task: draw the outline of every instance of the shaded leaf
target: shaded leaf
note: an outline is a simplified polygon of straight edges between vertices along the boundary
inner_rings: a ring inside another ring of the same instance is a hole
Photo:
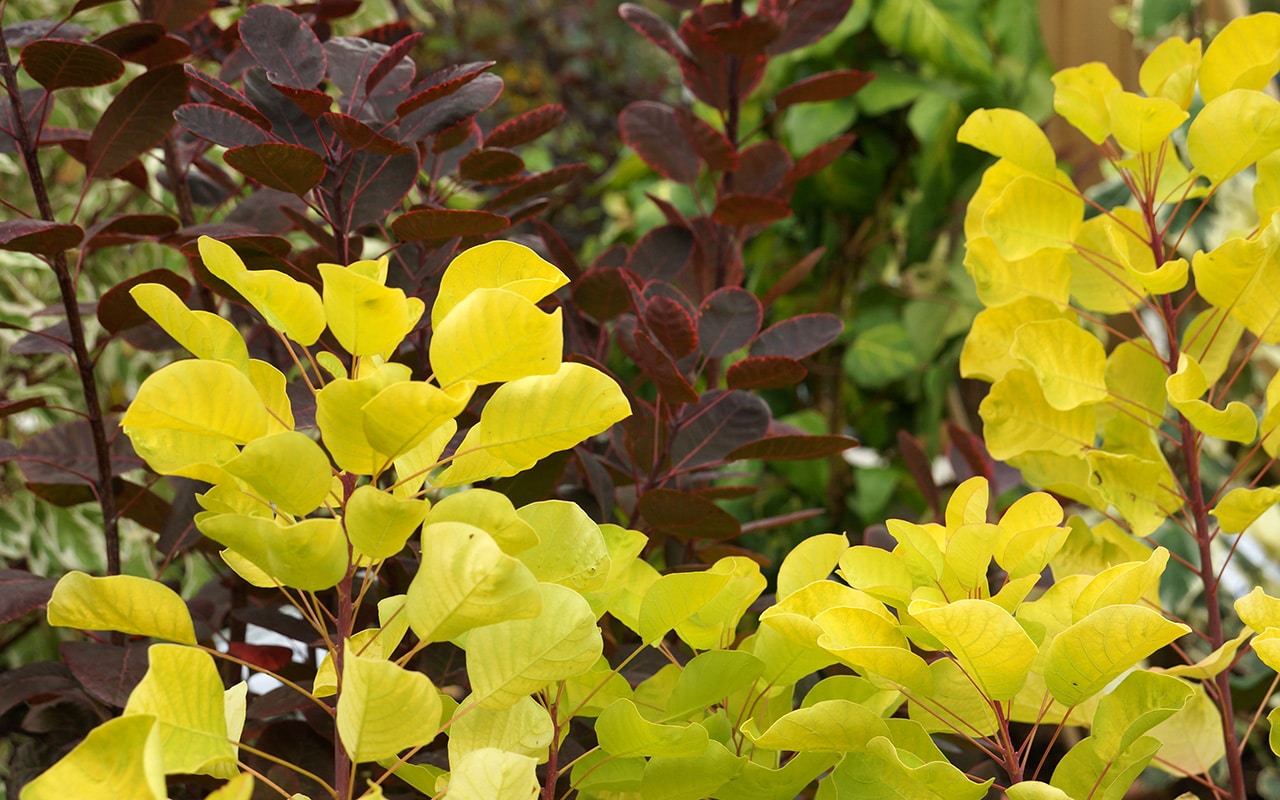
[[[711,170],[723,172],[733,171],[737,167],[738,161],[737,150],[727,136],[699,117],[683,109],[676,109],[677,121],[685,131],[686,138],[693,143],[699,155]]]
[[[573,302],[579,309],[599,322],[609,321],[631,309],[630,294],[625,281],[618,269],[610,267],[595,267],[586,271],[571,286]]]
[[[48,601],[56,584],[56,580],[39,576],[22,569],[0,569],[0,624],[12,622],[45,605]]]
[[[324,178],[326,171],[323,159],[308,148],[293,144],[268,142],[257,145],[230,148],[223,156],[226,163],[248,177],[268,187],[297,195],[304,195],[314,187]]]
[[[707,357],[716,358],[725,356],[747,345],[759,332],[763,316],[761,304],[753,294],[737,287],[723,287],[709,294],[700,305],[698,320],[698,335],[702,351]]]
[[[510,148],[531,142],[559,126],[567,114],[566,109],[561,104],[552,104],[539,107],[523,113],[501,124],[486,136],[483,143],[485,148]]]
[[[645,331],[637,330],[634,335],[635,352],[634,356],[637,366],[653,381],[659,392],[664,398],[673,403],[694,403],[698,398],[697,393],[687,378],[680,370],[670,355],[659,348],[650,336]]]
[[[767,224],[790,216],[792,212],[788,202],[774,197],[739,194],[731,194],[723,197],[718,201],[712,215],[715,221],[725,225],[742,226]]]
[[[87,87],[108,84],[120,77],[124,70],[123,61],[111,51],[96,45],[64,40],[39,40],[29,44],[21,50],[21,63],[25,70],[48,91],[71,87]]]
[[[255,67],[247,72],[242,79],[245,94],[254,106],[269,122],[273,137],[279,140],[303,146],[319,154],[325,153],[324,144],[314,120],[301,110],[293,101],[286,97],[267,79],[263,70]]]
[[[750,459],[773,460],[802,460],[826,457],[840,453],[859,444],[858,440],[852,437],[834,434],[826,435],[790,435],[768,436],[737,448],[727,455],[727,460]]]
[[[795,385],[807,375],[807,369],[796,360],[780,356],[765,356],[763,357],[749,357],[730,366],[725,375],[727,386],[731,389],[750,389],[783,388]]]
[[[414,32],[394,43],[387,51],[382,54],[367,75],[365,79],[365,90],[367,94],[372,94],[376,87],[403,62],[424,35],[422,32]]]
[[[343,180],[345,196],[352,197],[348,223],[354,228],[384,220],[389,212],[399,206],[417,179],[419,166],[418,156],[415,152],[386,156],[374,152],[357,151],[351,160],[350,167]]]
[[[392,230],[401,241],[434,240],[465,236],[474,236],[500,232],[510,226],[510,220],[503,216],[483,211],[444,209],[419,209],[402,214],[391,223]]]
[[[767,8],[775,8],[784,12],[785,24],[782,34],[769,48],[770,53],[775,55],[789,52],[817,41],[837,27],[852,7],[852,0],[792,0],[788,2],[774,0],[761,5]]]
[[[745,15],[737,19],[710,26],[707,31],[709,38],[722,52],[741,57],[750,57],[764,54],[771,43],[777,40],[782,32],[782,28],[777,18],[769,14]]]
[[[861,89],[874,78],[874,74],[859,70],[835,70],[821,73],[799,81],[778,92],[774,100],[776,108],[780,111],[790,106],[803,103],[828,102],[850,96]]]
[[[685,470],[724,461],[734,450],[765,436],[771,417],[768,407],[760,397],[746,392],[734,390],[724,391],[717,390],[703,394],[696,404],[684,409],[677,419],[679,427],[671,442],[671,460],[675,469]]]
[[[693,353],[698,347],[697,333],[692,319],[683,305],[674,299],[662,295],[649,300],[644,309],[644,324],[659,343],[677,360]]]
[[[694,250],[694,237],[687,227],[666,224],[648,231],[629,252],[626,267],[642,279],[657,281],[673,281],[683,270]]]
[[[301,89],[284,85],[273,84],[275,89],[292,103],[308,117],[313,120],[317,119],[332,107],[333,98],[325,92],[317,89]]]
[[[661,176],[682,183],[691,184],[696,181],[701,169],[701,162],[695,149],[685,136],[684,128],[678,122],[675,110],[669,106],[651,101],[641,101],[628,105],[619,116],[619,129],[624,142],[651,168]]]
[[[503,91],[504,83],[499,76],[486,72],[482,72],[470,78],[458,88],[442,97],[436,97],[414,112],[401,116],[402,120],[400,134],[402,141],[418,141],[438,134],[473,117],[493,104]]]
[[[268,130],[272,124],[256,108],[251,105],[246,97],[231,86],[201,72],[188,64],[183,69],[192,85],[208,96],[211,103],[246,118],[255,125]]]
[[[353,150],[367,151],[384,155],[402,154],[410,152],[409,148],[379,133],[371,127],[353,117],[342,114],[326,111],[321,116],[330,126],[344,143]]]
[[[47,484],[82,483],[87,484],[96,483],[98,474],[97,457],[88,420],[73,420],[55,425],[36,434],[23,443],[19,451],[19,461],[26,479],[32,483]],[[111,471],[113,475],[120,475],[143,466],[143,462],[134,451],[128,439],[108,426]]]
[[[316,34],[302,18],[288,9],[259,3],[247,9],[239,21],[238,29],[241,40],[247,50],[266,71],[268,80],[275,84],[300,89],[311,89],[317,86],[324,77],[327,63],[324,50]]]
[[[494,197],[485,204],[487,208],[494,210],[513,206],[522,201],[571,182],[589,173],[591,169],[584,164],[571,164],[552,169],[532,176],[510,187]]]
[[[447,67],[429,75],[423,81],[425,88],[399,103],[395,108],[397,116],[403,119],[416,111],[437,100],[455,93],[478,78],[497,62],[475,62]],[[472,116],[477,111],[462,116]]]
[[[181,106],[174,111],[174,119],[192,133],[211,142],[229,148],[261,144],[269,141],[269,136],[263,128],[236,112],[211,104],[188,103]]]
[[[796,359],[801,359],[813,354],[835,340],[843,330],[843,324],[838,317],[823,312],[801,315],[784,320],[763,331],[750,347],[749,353],[753,356],[784,356]]]
[[[115,97],[95,125],[85,153],[88,177],[112,175],[148,150],[160,143],[172,128],[174,110],[187,100],[187,81],[182,66],[168,65],[147,71],[134,80]]]
[[[685,540],[721,540],[733,538],[740,532],[739,524],[734,516],[701,495],[669,489],[654,489],[643,494],[639,499],[638,507],[650,530]]]
[[[817,173],[831,164],[840,156],[845,153],[855,140],[856,136],[852,134],[847,134],[825,143],[821,144],[799,159],[789,171],[786,178],[790,181],[797,181]]]
[[[504,182],[520,174],[525,166],[523,159],[516,153],[502,148],[485,146],[464,156],[459,163],[458,171],[461,178],[482,183]]]
[[[622,3],[618,9],[619,15],[626,23],[643,36],[675,58],[692,58],[692,54],[673,28],[665,20],[642,6],[631,3]]]
[[[143,51],[162,39],[165,34],[163,26],[153,21],[140,21],[119,26],[102,34],[93,40],[93,44],[110,51],[123,59],[129,59],[136,53]]]
[[[75,247],[82,241],[84,231],[77,225],[32,219],[0,220],[0,249],[50,256]]]
[[[87,231],[83,247],[87,248],[94,247],[101,248],[123,244],[135,243],[140,240],[152,240],[172,233],[177,230],[179,223],[175,218],[162,214],[125,214],[105,219],[95,224]]]
[[[60,653],[63,661],[85,690],[101,702],[116,708],[124,708],[130,693],[142,679],[148,669],[147,644],[141,643],[122,646],[87,641],[83,642],[63,642],[60,646]]]

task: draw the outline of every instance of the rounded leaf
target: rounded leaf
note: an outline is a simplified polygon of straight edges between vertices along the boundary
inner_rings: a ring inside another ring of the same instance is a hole
[[[73,570],[59,580],[48,602],[47,613],[49,625],[87,630],[110,630],[132,635],[146,636],[192,645],[196,644],[193,624],[187,606],[175,592],[159,582],[132,576],[121,575],[98,578]]]

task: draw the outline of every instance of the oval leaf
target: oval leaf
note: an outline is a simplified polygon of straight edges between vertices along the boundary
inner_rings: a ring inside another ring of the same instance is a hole
[[[262,144],[231,148],[223,155],[226,163],[248,177],[268,187],[300,196],[304,195],[324,178],[326,170],[323,158],[308,148],[292,144],[268,142]]]
[[[689,541],[697,539],[718,541],[732,538],[740,534],[740,526],[735,517],[710,500],[698,495],[671,489],[657,489],[644,493],[637,506],[651,531]]]
[[[302,18],[287,9],[263,4],[250,6],[241,18],[238,27],[241,40],[248,51],[266,71],[268,80],[274,84],[299,89],[311,89],[317,86],[324,77],[327,64],[324,50],[316,34]]]
[[[170,64],[147,71],[134,80],[115,97],[95,125],[86,150],[87,177],[111,176],[123,168],[143,153],[160,143],[173,127],[173,111],[188,100],[187,81],[182,65]]]
[[[33,42],[24,47],[21,52],[21,63],[25,70],[48,91],[71,87],[88,87],[108,84],[119,78],[124,73],[124,63],[116,54],[100,46],[75,41],[46,39]]]
[[[749,357],[730,366],[726,372],[726,384],[731,389],[752,389],[783,388],[795,385],[807,375],[807,369],[799,362],[793,359],[781,356],[765,356],[761,357]]]
[[[96,578],[79,571],[72,571],[59,580],[48,603],[48,620],[50,625],[88,630],[108,630],[194,645],[196,641],[191,617],[186,605],[175,592],[159,582],[126,575]]]
[[[623,140],[649,166],[662,177],[682,183],[691,184],[697,180],[701,167],[701,162],[694,147],[685,137],[684,130],[677,120],[675,110],[663,104],[650,101],[640,101],[627,106],[619,116],[619,126]]]
[[[75,247],[81,243],[84,233],[78,225],[31,219],[18,219],[0,222],[0,249],[50,256]]]

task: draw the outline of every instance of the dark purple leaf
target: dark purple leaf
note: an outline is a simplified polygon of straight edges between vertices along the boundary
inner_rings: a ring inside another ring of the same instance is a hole
[[[96,481],[98,472],[97,458],[89,425],[84,419],[57,424],[36,434],[22,444],[19,450],[18,462],[27,481],[37,484],[88,484]],[[144,467],[143,461],[134,451],[128,437],[118,430],[111,430],[115,423],[113,419],[108,426],[111,474],[116,475]]]
[[[573,250],[555,228],[543,220],[537,219],[532,221],[535,228],[543,241],[551,263],[556,264],[571,281],[577,281],[583,273]]]
[[[771,12],[786,19],[783,35],[770,46],[770,52],[775,55],[785,53],[813,43],[832,31],[842,22],[852,6],[853,0],[761,0],[761,12]]]
[[[586,270],[570,287],[575,306],[598,322],[605,322],[613,319],[629,310],[631,306],[629,293],[622,276],[616,268],[606,267],[597,267]]]
[[[164,65],[183,61],[191,56],[191,49],[189,44],[186,40],[172,34],[166,33],[149,45],[132,51],[127,54],[121,56],[124,60],[141,65],[149,69]]]
[[[684,131],[686,139],[693,143],[699,155],[712,171],[726,172],[735,170],[738,162],[737,150],[726,136],[699,117],[683,109],[677,109],[677,120]]]
[[[170,234],[177,230],[179,223],[174,217],[161,214],[124,214],[101,220],[86,232],[83,248],[102,248],[146,240],[153,240]]]
[[[502,93],[504,84],[501,78],[491,73],[482,72],[468,78],[461,86],[446,95],[431,100],[408,115],[400,114],[402,120],[400,134],[402,141],[408,142],[426,139],[475,116],[493,104]]]
[[[4,37],[8,47],[19,49],[35,41],[42,39],[81,40],[92,34],[91,30],[82,25],[63,23],[50,19],[35,19],[4,26]]]
[[[920,440],[908,431],[900,429],[897,434],[898,445],[904,462],[920,490],[935,518],[941,514],[941,500],[940,491],[934,479],[931,462]]]
[[[678,33],[692,54],[690,58],[677,58],[686,87],[699,99],[724,112],[729,108],[732,84],[738,97],[747,97],[755,90],[763,77],[768,58],[763,55],[743,57],[730,55],[721,49],[711,29],[734,20],[731,3],[712,3],[702,5],[681,22]]]
[[[382,155],[406,154],[412,152],[409,148],[379,133],[368,125],[350,116],[332,112],[325,112],[322,117],[344,143],[353,150],[370,152]]]
[[[631,3],[623,3],[618,7],[618,12],[622,19],[637,32],[675,58],[692,58],[692,54],[673,28],[663,19],[644,7]]]
[[[86,151],[87,172],[89,177],[110,176],[162,141],[173,127],[173,111],[187,100],[187,82],[182,66],[167,65],[147,71],[134,80],[114,98],[95,126]]]
[[[325,176],[326,170],[323,159],[308,148],[293,144],[269,142],[257,145],[230,148],[223,156],[227,164],[248,177],[268,187],[297,195],[303,195],[318,184]]]
[[[666,282],[674,280],[685,268],[694,249],[694,237],[688,228],[667,224],[654,229],[645,234],[630,251],[626,266],[641,279]]]
[[[9,352],[15,355],[30,355],[60,353],[72,357],[73,352],[70,346],[70,325],[64,320],[55,325],[36,331],[27,334],[16,341],[10,346]]]
[[[146,324],[152,319],[139,307],[128,291],[134,286],[145,283],[156,283],[166,286],[180,298],[185,300],[190,290],[190,284],[183,278],[171,270],[161,268],[148,271],[117,284],[103,294],[98,303],[97,316],[104,329],[113,334],[134,326]]]
[[[39,40],[25,46],[21,52],[21,63],[31,77],[49,91],[70,87],[90,87],[111,83],[123,74],[125,64],[118,56],[108,50],[96,45],[64,40]]]
[[[684,128],[678,122],[674,108],[651,101],[639,101],[625,107],[619,117],[619,128],[623,140],[649,167],[665,178],[687,184],[695,183],[701,168],[701,162],[694,144],[686,138]]]
[[[23,570],[11,569],[0,569],[0,624],[10,623],[41,607],[46,604],[57,582],[55,579],[45,578]]]
[[[807,369],[796,360],[779,356],[748,357],[733,364],[726,371],[726,385],[732,389],[760,389],[783,388],[795,385],[807,375]]]
[[[858,445],[858,441],[852,437],[840,435],[798,435],[768,436],[735,449],[727,455],[729,460],[749,459],[772,460],[804,460],[831,456]]]
[[[767,431],[771,417],[768,407],[760,397],[746,392],[734,390],[725,391],[715,390],[704,394],[696,404],[684,409],[678,417],[678,429],[671,441],[671,457],[673,468],[678,471],[687,471],[695,467],[717,464],[725,460],[735,449],[761,438]]]
[[[116,2],[120,0],[77,0],[69,16],[73,16],[83,11]]]
[[[663,351],[642,329],[634,332],[635,359],[637,366],[653,381],[660,395],[669,402],[680,404],[695,403],[698,398],[698,394],[667,352]]]
[[[78,225],[31,219],[15,219],[0,222],[0,249],[49,256],[76,247],[82,240],[84,232]]]
[[[431,103],[455,93],[485,74],[497,62],[474,62],[446,67],[427,76],[422,83],[422,88],[410,97],[396,105],[396,116],[403,118]]]
[[[516,177],[524,170],[524,160],[517,154],[507,149],[486,147],[471,152],[461,159],[458,169],[459,178],[480,183],[498,183],[507,182]]]
[[[318,154],[326,153],[317,123],[267,80],[263,71],[255,67],[245,74],[243,82],[245,93],[253,105],[269,122],[271,131],[277,139],[305,147]]]
[[[821,73],[799,81],[778,92],[773,100],[778,111],[794,105],[804,103],[826,102],[845,98],[857,92],[867,85],[874,77],[873,73],[857,70],[836,70]]]
[[[817,173],[832,163],[850,147],[856,138],[854,134],[848,134],[827,142],[816,147],[798,160],[788,173],[787,180],[793,182]]]
[[[723,499],[728,500],[748,497],[759,492],[759,487],[752,485],[717,485],[696,490],[696,494],[709,499]]]
[[[313,120],[317,119],[331,108],[333,104],[333,98],[325,92],[317,89],[300,89],[283,85],[277,85],[273,84],[278,92],[293,103],[309,118]]]
[[[684,540],[724,540],[733,538],[740,533],[740,527],[735,517],[708,499],[697,494],[670,489],[660,488],[645,492],[639,499],[638,508],[650,531],[675,537]]]
[[[46,399],[41,397],[32,397],[18,400],[6,400],[0,401],[0,419],[33,408],[45,407],[47,403]],[[0,461],[8,460],[17,456],[18,452],[17,448],[7,440],[0,440]]]
[[[245,118],[258,127],[267,130],[271,129],[271,123],[257,109],[253,107],[245,96],[230,86],[212,77],[200,72],[190,65],[185,65],[185,72],[194,87],[207,95],[211,103]]]
[[[698,341],[693,319],[685,308],[679,302],[668,297],[656,297],[648,302],[644,311],[644,322],[647,329],[675,360],[679,360],[692,353],[697,349]]]
[[[314,31],[301,17],[285,8],[263,4],[249,6],[239,21],[238,29],[242,43],[265,70],[269,81],[274,84],[299,89],[314,89],[324,77],[327,63],[324,49]]]
[[[619,243],[614,243],[598,254],[591,263],[591,268],[610,269],[620,270],[625,268],[629,257],[629,251],[626,245]],[[631,275],[627,277],[630,281],[637,284],[642,283],[637,276]]]
[[[158,21],[169,31],[180,31],[190,26],[202,18],[216,6],[216,0],[156,0],[152,5],[153,18]]]
[[[731,194],[723,197],[718,201],[712,215],[715,221],[725,225],[736,226],[763,225],[791,216],[790,204],[774,197],[742,194]]]
[[[83,688],[91,695],[108,706],[123,708],[127,702],[129,695],[145,675],[149,667],[148,652],[149,646],[144,643],[135,643],[122,646],[86,641],[82,642],[64,642],[59,646],[62,659]]]
[[[712,25],[707,29],[708,37],[722,52],[741,57],[754,57],[764,54],[769,46],[780,37],[782,28],[778,19],[766,14],[759,14],[752,16],[744,16],[734,20]]]
[[[372,94],[378,85],[404,62],[412,50],[422,38],[424,34],[420,32],[414,32],[392,45],[378,60],[370,70],[365,80],[366,94]],[[411,75],[414,68],[412,60],[408,59]]]
[[[590,173],[590,169],[584,164],[569,164],[532,176],[506,189],[491,199],[485,206],[492,210],[506,208],[569,183],[580,177]]]
[[[401,241],[435,240],[456,237],[485,235],[500,232],[510,226],[510,219],[484,211],[443,209],[421,209],[407,212],[392,222],[391,229]]]
[[[790,154],[778,142],[764,141],[755,144],[740,151],[737,169],[734,176],[733,192],[748,195],[773,195],[782,188],[792,165]]]
[[[784,320],[763,331],[752,344],[749,351],[751,356],[783,356],[795,359],[802,359],[818,351],[835,340],[843,330],[843,323],[835,315],[824,313],[813,313],[798,316]]]
[[[0,439],[0,463],[16,459],[18,455],[18,449],[13,443],[6,439]],[[12,405],[18,405],[24,401],[17,401]]]
[[[53,97],[39,87],[22,90],[20,95],[27,119],[25,121],[29,135],[34,137],[39,133],[42,144],[51,144],[56,137],[51,136],[52,131],[65,130],[46,126],[41,132],[41,124],[47,109],[46,105]],[[17,154],[16,128],[12,114],[12,103],[6,98],[0,105],[0,153]]]
[[[150,21],[141,21],[120,26],[104,33],[93,40],[93,44],[110,51],[123,59],[152,46],[165,36],[164,27],[158,23]]]
[[[466,118],[436,134],[431,146],[431,151],[436,154],[443,154],[451,151],[452,159],[443,159],[437,171],[442,174],[453,171],[465,156],[478,149],[481,138],[480,128],[472,118]]]
[[[703,354],[709,358],[723,357],[747,345],[759,332],[763,317],[762,305],[753,294],[737,287],[723,287],[711,293],[700,305],[698,320],[698,336]]]
[[[312,707],[312,700],[306,695],[289,686],[280,686],[262,695],[251,694],[248,699],[247,718],[253,720],[261,720],[289,715],[300,712]]]
[[[785,295],[801,284],[819,262],[825,253],[825,248],[817,248],[804,257],[787,271],[765,294],[760,303],[766,308],[770,307],[777,299]]]
[[[0,672],[0,717],[24,702],[36,705],[64,694],[75,691],[78,687],[71,673],[65,665],[56,661],[38,661],[33,663],[25,664],[14,669]]]
[[[688,219],[669,201],[650,192],[646,192],[645,197],[657,207],[662,213],[668,224],[686,228],[690,227]]]
[[[343,180],[343,196],[350,199],[349,224],[354,228],[384,220],[391,211],[399,206],[417,180],[419,165],[417,152],[388,156],[366,151],[357,151],[352,155],[349,168]]]
[[[247,118],[227,109],[211,104],[188,103],[181,106],[174,111],[174,119],[193,134],[227,148],[256,145],[268,142],[270,137],[263,129]]]
[[[565,107],[556,103],[535,108],[501,124],[485,137],[484,144],[485,148],[511,148],[533,141],[560,125],[567,113]]]

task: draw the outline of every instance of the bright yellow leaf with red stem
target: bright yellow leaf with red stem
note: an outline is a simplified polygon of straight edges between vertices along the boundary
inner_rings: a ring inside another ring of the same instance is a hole
[[[957,141],[1005,159],[1030,172],[1052,181],[1057,168],[1055,152],[1048,138],[1039,126],[1023,113],[1009,109],[977,109],[966,120],[957,133]]]
[[[209,271],[232,287],[263,316],[270,326],[304,347],[314,344],[325,328],[325,316],[320,297],[312,287],[276,270],[248,270],[239,256],[229,245],[206,236],[201,236],[197,243],[202,260]]]
[[[1215,186],[1252,165],[1260,159],[1280,148],[1280,103],[1264,94],[1246,89],[1234,89],[1208,102],[1192,122],[1187,135],[1187,152],[1192,165]]]
[[[1122,89],[1121,84],[1106,65],[1100,62],[1091,62],[1084,65],[1059,71],[1052,78],[1055,87],[1054,100],[1054,110],[1097,145],[1103,143],[1111,133],[1111,114],[1106,100],[1111,93]]]
[[[1268,11],[1237,18],[1229,22],[1214,38],[1205,52],[1199,70],[1199,83],[1202,96],[1207,104],[1234,89],[1262,90],[1280,70],[1280,15]]]
[[[1142,89],[1149,97],[1162,97],[1171,100],[1181,109],[1189,109],[1193,99],[1202,58],[1201,44],[1199,38],[1188,42],[1180,37],[1173,36],[1159,44],[1142,63],[1139,73],[1139,82]]]

